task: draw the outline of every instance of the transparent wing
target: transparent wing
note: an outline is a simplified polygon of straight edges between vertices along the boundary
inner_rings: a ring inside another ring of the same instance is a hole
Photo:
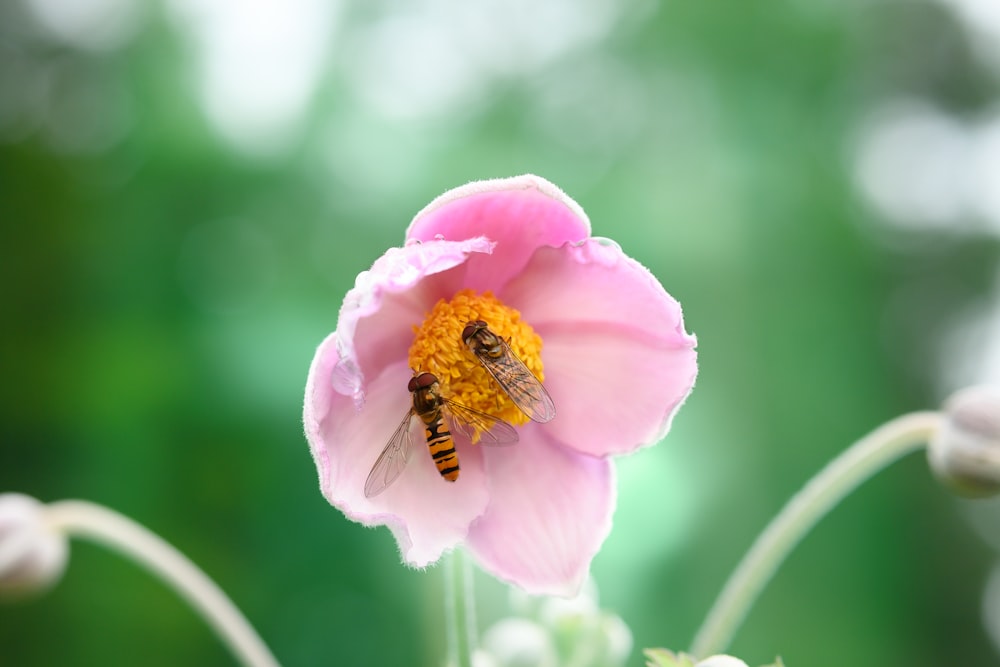
[[[486,446],[499,446],[513,444],[518,441],[518,433],[512,425],[501,419],[450,400],[445,399],[443,407],[446,417],[453,432],[457,432],[470,442]]]
[[[396,480],[406,466],[411,445],[411,438],[410,431],[412,411],[407,411],[406,415],[391,437],[372,467],[365,484],[365,495],[370,498],[375,496],[383,491]]]
[[[551,421],[555,415],[554,403],[542,384],[521,360],[513,352],[504,339],[499,339],[503,349],[503,354],[495,359],[485,354],[476,354],[477,358],[519,409],[523,411],[531,420],[541,423]]]

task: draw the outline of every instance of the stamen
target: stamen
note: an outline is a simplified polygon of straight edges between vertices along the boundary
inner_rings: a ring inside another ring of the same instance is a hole
[[[462,341],[462,331],[470,321],[482,320],[487,323],[491,331],[508,342],[510,349],[535,375],[540,381],[544,380],[543,367],[540,355],[542,340],[527,323],[522,320],[519,311],[505,305],[490,292],[477,293],[469,288],[459,292],[449,301],[442,299],[436,304],[420,326],[414,326],[415,339],[409,351],[409,365],[416,372],[429,372],[438,376],[444,396],[466,406],[500,418],[514,425],[523,424],[530,420],[514,404],[483,367]]]

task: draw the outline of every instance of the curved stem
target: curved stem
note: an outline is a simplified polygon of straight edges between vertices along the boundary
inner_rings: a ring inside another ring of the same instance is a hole
[[[51,525],[68,535],[88,539],[117,551],[144,566],[171,586],[197,610],[243,664],[254,667],[277,667],[277,661],[246,619],[219,587],[188,559],[164,540],[132,520],[107,508],[86,501],[68,500],[49,504],[45,513]]]
[[[935,412],[918,412],[899,417],[883,425],[853,445],[830,463],[798,492],[764,530],[732,574],[695,637],[691,651],[694,656],[703,657],[724,651],[750,608],[780,564],[815,524],[841,500],[863,482],[893,462],[924,446],[939,426],[940,414]]]
[[[444,582],[447,652],[446,667],[472,667],[472,655],[477,647],[474,592],[473,594],[472,571],[467,556],[457,547],[445,560]]]

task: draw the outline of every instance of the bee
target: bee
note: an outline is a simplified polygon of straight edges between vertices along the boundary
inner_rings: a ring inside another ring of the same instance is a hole
[[[508,343],[490,330],[486,322],[478,320],[467,323],[462,334],[462,340],[474,355],[518,408],[534,421],[544,423],[551,421],[555,415],[555,406],[550,396],[541,383],[524,363],[513,353]]]
[[[457,403],[441,395],[438,377],[428,372],[421,372],[409,380],[408,390],[412,395],[412,405],[373,465],[365,484],[365,497],[373,497],[383,491],[398,478],[407,464],[411,443],[412,417],[417,416],[423,423],[427,445],[438,471],[445,480],[452,482],[457,480],[460,468],[451,429],[467,441],[474,442],[478,436],[478,444],[489,446],[514,444],[519,438],[516,429],[504,420]]]

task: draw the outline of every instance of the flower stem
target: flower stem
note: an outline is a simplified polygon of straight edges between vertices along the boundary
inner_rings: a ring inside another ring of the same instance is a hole
[[[475,610],[472,576],[472,569],[467,557],[460,548],[455,548],[445,560],[445,612],[447,648],[447,667],[472,667],[472,654],[477,649]]]
[[[724,651],[752,605],[781,563],[814,525],[855,488],[891,463],[924,446],[938,427],[941,417],[937,412],[918,412],[898,417],[885,424],[854,444],[831,462],[796,494],[760,535],[730,577],[696,636],[690,653],[698,658]]]
[[[68,500],[48,504],[46,515],[52,526],[68,535],[88,539],[114,550],[144,566],[171,586],[197,610],[220,637],[242,664],[254,667],[277,667],[277,661],[246,619],[219,587],[178,550],[144,527],[128,518],[107,508],[86,501]]]

